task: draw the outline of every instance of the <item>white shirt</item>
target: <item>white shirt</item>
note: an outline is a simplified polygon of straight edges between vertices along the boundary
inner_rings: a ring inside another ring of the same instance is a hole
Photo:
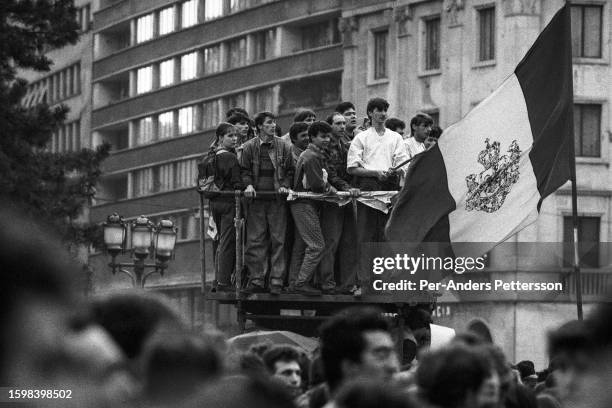
[[[363,167],[368,170],[381,170],[385,171],[396,166],[409,158],[407,150],[402,138],[398,133],[385,128],[385,134],[379,135],[373,126],[370,128],[357,134],[351,143],[347,157],[347,168]]]
[[[404,142],[406,146],[408,154],[410,158],[414,157],[417,154],[422,152],[426,150],[426,147],[424,143],[420,142],[417,141],[414,137],[410,136],[406,138],[405,137]]]

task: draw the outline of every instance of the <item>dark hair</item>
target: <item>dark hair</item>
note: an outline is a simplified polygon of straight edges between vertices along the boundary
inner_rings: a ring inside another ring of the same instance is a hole
[[[595,339],[590,326],[585,321],[575,320],[571,320],[548,334],[548,349],[551,360],[563,353],[567,353],[571,355],[578,352],[590,352],[595,344]]]
[[[442,128],[436,125],[434,125],[431,130],[429,134],[429,136],[434,138],[438,140],[443,132]]]
[[[317,121],[313,123],[308,127],[308,131],[309,139],[311,139],[316,136],[321,132],[322,133],[329,133],[333,132],[331,127],[328,123],[321,121]]]
[[[227,123],[229,123],[233,125],[242,123],[246,123],[250,125],[252,124],[252,123],[251,119],[247,116],[239,112],[235,112],[234,114],[230,116],[227,120]]]
[[[263,123],[267,117],[274,119],[276,118],[274,114],[272,112],[268,111],[264,111],[257,113],[254,119],[255,127],[259,130],[259,126],[263,125]]]
[[[298,134],[309,129],[309,125],[303,122],[296,122],[298,123],[293,123],[290,128],[289,131],[290,138],[292,142],[295,142]]]
[[[315,112],[309,109],[299,109],[294,116],[293,121],[294,123],[298,122],[302,122],[306,120],[308,117],[313,116],[316,118],[316,116]]]
[[[389,324],[382,315],[382,310],[374,307],[351,307],[332,317],[321,326],[321,356],[326,378],[332,391],[343,381],[342,363],[345,359],[355,362],[360,362],[361,354],[367,345],[363,333],[369,331],[381,331],[390,332]]]
[[[424,113],[418,113],[411,119],[410,123],[410,127],[411,133],[413,132],[412,127],[413,126],[418,126],[422,124],[426,124],[433,125],[433,119],[428,114]]]
[[[355,110],[355,105],[351,102],[347,101],[343,101],[345,102],[342,102],[336,106],[335,111],[341,114],[344,114],[348,109],[352,109]]]
[[[369,100],[367,104],[366,112],[368,116],[369,119],[370,117],[370,111],[371,113],[374,109],[383,110],[388,110],[389,106],[389,103],[383,98],[377,97]]]
[[[233,124],[228,123],[226,122],[222,122],[217,126],[215,134],[217,143],[230,129],[235,129]]]
[[[425,354],[419,363],[416,375],[416,382],[419,388],[420,396],[426,401],[439,407],[450,408],[462,405],[470,391],[476,392],[482,384],[492,373],[492,367],[486,355],[474,348],[456,344]]]
[[[277,124],[276,123],[275,130],[275,135],[279,137],[283,136],[282,135],[282,128]]]
[[[239,107],[231,107],[226,113],[226,118],[230,118],[232,116],[237,113],[239,113],[247,117],[249,117],[249,115],[247,111],[243,108]]]
[[[144,369],[144,390],[148,398],[152,400],[173,400],[182,399],[197,391],[203,382],[210,381],[221,375],[222,371],[222,360],[216,349],[209,345],[201,338],[194,335],[174,333],[170,336],[160,336],[154,339],[148,344],[143,353]]]
[[[397,118],[388,118],[385,122],[384,126],[389,129],[393,131],[395,131],[399,128],[404,128],[404,130],[406,126],[405,122]]]
[[[272,373],[274,372],[276,362],[280,361],[289,362],[294,361],[298,363],[300,362],[300,355],[298,351],[293,347],[288,345],[277,345],[272,347],[265,352],[262,357],[264,363],[269,371]]]
[[[114,293],[104,298],[96,299],[92,302],[92,319],[106,329],[128,358],[133,359],[139,356],[145,343],[155,332],[158,328],[168,325],[173,328],[184,329],[183,323],[180,318],[165,302],[161,296],[146,292]]]

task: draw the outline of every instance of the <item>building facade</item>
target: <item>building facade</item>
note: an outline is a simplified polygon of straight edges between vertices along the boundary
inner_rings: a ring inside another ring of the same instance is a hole
[[[341,25],[344,41],[343,99],[354,101],[360,114],[365,114],[366,101],[373,96],[384,96],[390,103],[390,114],[408,122],[417,110],[428,113],[444,128],[458,121],[500,85],[512,72],[563,2],[544,0],[488,0],[410,1],[376,2],[364,0],[343,1]],[[488,283],[496,278],[564,283],[562,294],[518,293],[500,296],[498,292],[446,293],[439,299],[437,322],[462,330],[470,328],[489,333],[513,361],[531,358],[539,369],[547,365],[545,332],[576,316],[576,288],[568,262],[572,249],[551,243],[569,242],[572,231],[571,189],[569,182],[543,203],[538,221],[489,253],[489,273],[461,278]],[[586,312],[609,283],[612,264],[606,243],[612,240],[611,217],[612,174],[610,167],[612,117],[610,113],[612,90],[610,61],[612,33],[610,29],[611,5],[609,1],[578,1],[572,1],[572,27],[575,141],[578,197],[579,240],[585,243],[581,249],[582,283]]]

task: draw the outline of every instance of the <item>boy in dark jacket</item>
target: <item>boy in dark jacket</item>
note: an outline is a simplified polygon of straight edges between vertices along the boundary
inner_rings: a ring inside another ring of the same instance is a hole
[[[328,163],[328,154],[326,150],[330,142],[332,129],[326,122],[314,122],[309,128],[308,132],[310,143],[307,149],[301,154],[297,163],[293,187],[294,191],[304,191],[318,193],[336,194],[337,189],[348,190],[348,184],[339,178]],[[321,291],[312,287],[309,283],[323,255],[325,247],[325,241],[322,233],[319,212],[322,205],[318,201],[306,199],[297,199],[290,207],[299,233],[306,246],[305,253],[294,288],[294,292],[306,295],[320,295]],[[324,293],[334,293],[335,284],[333,270],[321,270],[320,282]]]

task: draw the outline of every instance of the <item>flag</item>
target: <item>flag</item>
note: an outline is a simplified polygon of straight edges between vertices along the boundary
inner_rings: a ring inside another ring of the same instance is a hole
[[[573,141],[573,98],[570,12],[567,5],[558,11],[512,74],[488,97],[467,114],[463,119],[446,130],[435,147],[418,156],[410,167],[405,185],[399,194],[386,227],[387,241],[416,242],[465,242],[500,243],[536,220],[542,201],[567,181],[570,175],[570,145]]]

